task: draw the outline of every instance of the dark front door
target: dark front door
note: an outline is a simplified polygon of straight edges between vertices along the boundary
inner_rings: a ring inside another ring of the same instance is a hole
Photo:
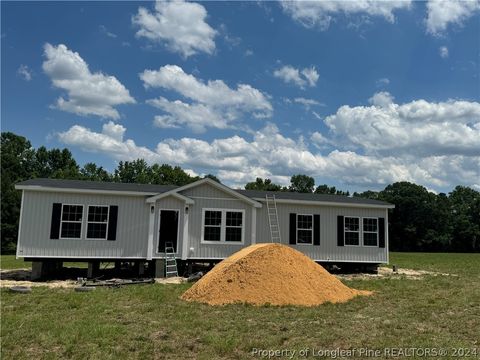
[[[158,252],[165,252],[165,244],[169,243],[177,250],[178,223],[178,216],[179,212],[176,210],[160,210],[160,224],[159,233]]]

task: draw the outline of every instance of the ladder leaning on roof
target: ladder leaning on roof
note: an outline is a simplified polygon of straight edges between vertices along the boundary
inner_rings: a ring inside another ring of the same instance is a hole
[[[165,245],[165,277],[175,276],[176,278],[178,275],[177,263],[176,260],[175,249],[172,242],[166,242]]]
[[[273,243],[281,243],[281,236],[278,218],[278,213],[276,204],[275,195],[266,194],[266,201],[269,224],[270,229],[271,241]]]

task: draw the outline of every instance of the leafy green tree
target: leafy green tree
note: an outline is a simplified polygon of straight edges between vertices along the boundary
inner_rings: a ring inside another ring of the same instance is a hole
[[[198,180],[198,177],[192,177],[184,171],[181,167],[177,166],[173,167],[167,164],[157,165],[159,164],[154,164],[150,169],[151,174],[151,178],[150,183],[154,184],[171,185],[183,186],[196,180]]]
[[[275,184],[269,179],[265,179],[259,178],[257,177],[255,182],[250,182],[245,185],[245,189],[248,190],[252,190],[271,191],[281,191],[282,187],[279,185]]]
[[[102,167],[90,162],[91,163],[86,163],[80,171],[81,177],[81,178],[85,180],[96,181],[101,181],[108,182],[112,181],[112,178],[110,174]]]
[[[353,196],[355,197],[359,197],[369,199],[377,200],[379,197],[379,192],[368,190],[361,193],[354,192]]]
[[[219,183],[221,183],[221,182],[215,175],[211,174],[208,174],[204,176],[204,178],[208,178],[215,181]]]
[[[439,201],[437,201],[437,195],[427,191],[425,187],[407,182],[398,182],[387,186],[384,190],[379,193],[379,199],[396,205],[389,218],[390,224],[390,238],[391,250],[410,251],[414,249],[418,251],[435,251],[442,250],[449,239],[448,229],[445,223],[445,215],[444,208],[439,206]]]
[[[152,172],[150,168],[144,159],[139,159],[132,161],[120,161],[114,173],[113,179],[115,182],[130,183],[137,183],[148,184],[152,183]]]
[[[314,178],[303,174],[296,174],[298,175],[293,175],[291,178],[291,184],[289,188],[290,191],[302,193],[313,193],[314,188],[315,184]]]
[[[319,185],[315,190],[315,193],[318,194],[324,194],[339,195],[350,196],[350,195],[349,191],[347,191],[337,190],[335,186],[329,187],[328,185],[324,184],[323,185]]]
[[[73,179],[81,179],[80,169],[72,155],[72,153],[67,149],[59,150],[61,149],[54,149],[48,150],[42,145],[35,153],[35,176],[43,178]]]
[[[452,250],[466,252],[474,251],[479,252],[480,250],[480,192],[474,190],[470,188],[462,186],[457,186],[449,195],[452,218],[452,226],[453,234],[455,235],[452,241]]]
[[[150,184],[173,185],[181,186],[192,182],[198,180],[198,177],[193,177],[186,173],[181,167],[177,166],[173,167],[167,164],[155,164],[150,167],[143,158],[132,161],[121,161],[114,173],[113,180],[117,182]]]
[[[31,144],[25,137],[19,136],[10,132],[5,132],[1,134],[1,229],[1,250],[3,254],[14,253],[16,245],[21,198],[21,193],[14,188],[15,183],[31,178],[34,168],[34,157],[35,153],[31,146]]]

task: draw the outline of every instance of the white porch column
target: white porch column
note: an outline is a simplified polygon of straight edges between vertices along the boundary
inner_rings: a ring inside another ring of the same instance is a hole
[[[188,257],[189,245],[189,234],[188,230],[189,222],[189,207],[187,204],[184,209],[183,235],[182,250],[181,259],[185,261]]]
[[[147,250],[147,260],[152,260],[153,256],[153,240],[154,230],[155,210],[155,203],[151,203],[149,211],[150,211],[149,216],[149,229],[148,233]]]
[[[251,244],[256,244],[256,229],[257,215],[257,211],[256,207],[252,206],[252,210],[251,227]]]

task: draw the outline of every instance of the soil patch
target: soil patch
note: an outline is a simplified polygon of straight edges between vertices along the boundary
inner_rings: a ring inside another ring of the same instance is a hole
[[[42,281],[44,282],[36,281],[30,281],[31,273],[31,269],[13,269],[11,270],[0,270],[0,287],[4,287],[23,286],[33,287],[44,286],[52,288],[72,288],[78,286],[77,281],[73,280],[60,280]]]
[[[396,279],[400,279],[423,280],[427,276],[459,276],[454,274],[442,273],[430,271],[422,270],[417,270],[400,268],[394,272],[392,268],[384,267],[378,267],[378,273],[374,274],[370,273],[342,274],[337,274],[336,276],[341,279],[350,280],[359,280],[382,279],[387,278]]]

